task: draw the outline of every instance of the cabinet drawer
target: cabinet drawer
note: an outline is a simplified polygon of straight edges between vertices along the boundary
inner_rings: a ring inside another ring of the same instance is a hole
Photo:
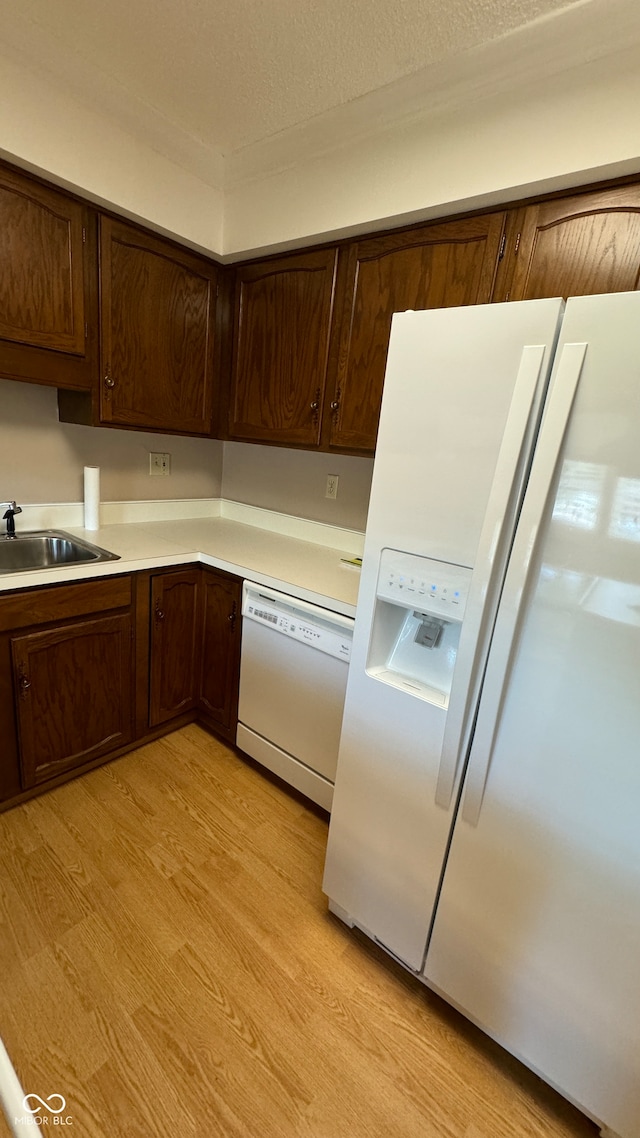
[[[94,581],[73,583],[0,596],[0,631],[32,626],[130,606],[132,599],[132,585],[130,576],[104,578]]]

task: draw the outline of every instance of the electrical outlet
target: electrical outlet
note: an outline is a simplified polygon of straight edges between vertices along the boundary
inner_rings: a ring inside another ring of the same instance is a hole
[[[149,474],[152,476],[166,476],[170,475],[171,469],[171,457],[170,453],[156,452],[149,452]]]
[[[329,499],[337,499],[339,477],[336,475],[327,475],[325,497]]]

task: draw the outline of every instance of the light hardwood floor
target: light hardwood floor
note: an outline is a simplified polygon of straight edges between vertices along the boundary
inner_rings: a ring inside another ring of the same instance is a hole
[[[153,1138],[166,1135],[241,1138],[593,1138],[597,1131],[587,1120],[362,937],[328,915],[321,887],[326,820],[199,728],[191,726],[0,816],[0,1031],[27,1093],[65,1095],[70,1138]]]

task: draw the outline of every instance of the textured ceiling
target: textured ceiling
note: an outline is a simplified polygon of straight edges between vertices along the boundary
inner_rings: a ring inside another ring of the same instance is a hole
[[[384,87],[565,9],[577,8],[592,0],[222,0],[46,0],[21,0],[20,4],[4,2],[0,29],[0,49],[63,84],[69,93],[120,118],[128,127],[154,125],[220,156],[228,155]]]

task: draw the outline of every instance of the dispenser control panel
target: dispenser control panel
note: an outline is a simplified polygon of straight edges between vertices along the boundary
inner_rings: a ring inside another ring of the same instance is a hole
[[[409,608],[413,607],[420,612],[426,611],[450,620],[462,621],[473,571],[467,567],[389,549],[383,549],[381,555],[377,594],[380,599]]]

